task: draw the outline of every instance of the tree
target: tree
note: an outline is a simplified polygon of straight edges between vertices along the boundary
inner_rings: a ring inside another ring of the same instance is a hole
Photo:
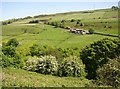
[[[71,22],[74,22],[75,20],[76,19],[71,19]]]
[[[119,8],[116,6],[112,6],[111,9],[113,10],[117,10]]]
[[[66,20],[61,20],[61,24],[62,23],[66,22]]]
[[[79,24],[81,22],[77,21],[76,24]]]
[[[80,23],[80,26],[84,26],[84,24],[82,23]]]
[[[13,38],[14,39],[10,39],[6,44],[7,46],[11,46],[16,47],[19,45],[19,41],[18,43],[17,39]]]
[[[96,70],[102,66],[103,66],[103,64],[107,63],[108,59],[111,58],[111,59],[115,58],[115,57],[120,55],[120,40],[114,40],[106,38],[104,39],[103,39],[99,41],[95,42],[89,46],[88,46],[82,50],[81,54],[80,52],[80,57],[85,65],[86,65],[86,70],[88,73],[87,77],[90,79],[96,79]]]

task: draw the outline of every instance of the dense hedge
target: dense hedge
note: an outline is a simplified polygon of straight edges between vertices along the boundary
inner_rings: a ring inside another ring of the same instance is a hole
[[[89,46],[88,46],[84,49],[82,51],[80,56],[83,62],[86,66],[86,69],[88,73],[88,76],[86,76],[90,79],[95,79],[96,77],[96,71],[99,67],[103,66],[103,64],[107,63],[108,59],[110,58],[112,59],[120,55],[120,40],[114,40],[106,38],[104,39],[103,39],[99,41],[95,42]]]

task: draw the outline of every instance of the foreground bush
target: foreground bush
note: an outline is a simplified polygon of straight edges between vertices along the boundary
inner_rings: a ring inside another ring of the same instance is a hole
[[[33,57],[29,58],[26,62],[26,64],[25,69],[31,71],[36,71],[37,69],[37,65],[38,61],[37,63],[38,59],[37,57]]]
[[[118,86],[120,89],[120,57],[118,58],[109,60],[107,64],[106,64],[102,67],[97,70],[97,74],[99,83],[103,85],[109,85],[117,88]]]
[[[63,76],[68,77],[66,76],[80,77],[85,77],[86,76],[85,69],[84,71],[85,66],[83,64],[81,60],[79,60],[79,58],[75,56],[72,56],[65,58],[62,63],[59,67],[58,74],[58,76]]]
[[[38,59],[37,68],[37,72],[38,72],[42,74],[53,74],[53,75],[57,73],[58,68],[58,64],[55,57],[53,56],[43,56]]]
[[[53,56],[42,56],[39,58],[35,57],[29,58],[26,62],[26,69],[31,71],[35,71],[42,74],[49,74],[56,75],[58,70],[58,64],[55,57]]]
[[[88,46],[84,49],[82,51],[80,56],[83,62],[86,66],[86,69],[88,73],[88,76],[86,76],[90,79],[95,79],[96,77],[96,70],[102,66],[103,66],[103,64],[107,63],[108,59],[111,58],[111,59],[115,58],[115,57],[120,55],[120,40],[114,40],[106,38],[104,39],[103,39],[99,41],[95,42],[89,46]]]

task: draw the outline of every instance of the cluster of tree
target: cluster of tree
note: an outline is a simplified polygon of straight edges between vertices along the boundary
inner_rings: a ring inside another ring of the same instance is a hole
[[[112,59],[118,57],[116,56],[120,56],[120,41],[119,39],[115,40],[110,39],[106,38],[104,39],[103,39],[99,41],[95,42],[89,46],[88,46],[82,50],[81,54],[80,52],[80,57],[85,65],[86,65],[86,70],[88,74],[87,77],[89,79],[96,79],[97,76],[96,71],[97,69],[101,67],[108,62],[109,59]]]
[[[5,25],[10,24],[17,21],[27,19],[33,18],[31,16],[27,16],[27,17],[15,19],[11,19],[4,21],[2,21],[2,25]]]
[[[48,17],[52,16],[56,16],[54,15],[50,14],[52,15],[38,15],[34,16],[34,18],[45,17],[50,16]]]
[[[39,20],[33,20],[28,23],[39,23]]]
[[[85,25],[81,22],[82,21],[78,19],[79,20],[76,20],[75,28],[76,27],[83,26]]]
[[[8,42],[3,44],[2,47],[2,67],[7,67],[12,66],[18,68],[23,68],[24,66],[24,62],[21,57],[21,55],[16,51],[16,47],[20,44],[19,43],[16,39],[10,39]]]
[[[45,23],[49,25],[50,25],[61,28],[65,28],[65,26],[63,20],[60,24],[57,22],[51,22]]]
[[[94,11],[84,11],[81,13],[94,13]]]
[[[65,20],[61,20],[61,22],[47,22],[46,24],[50,25],[61,28],[64,28],[67,29],[65,28],[69,26],[65,26],[66,22],[69,22]],[[70,22],[73,23],[74,21],[74,26],[76,27],[80,26],[84,26],[84,24],[80,21],[82,20],[77,19],[79,20],[71,19]],[[75,24],[75,22],[76,22],[76,23]]]
[[[10,20],[8,21],[2,21],[2,25],[12,24],[10,23],[14,22]]]
[[[26,16],[28,17],[24,17],[23,19],[29,19],[33,17],[30,16]]]
[[[118,10],[119,9],[118,6],[112,6],[111,9],[114,10]]]

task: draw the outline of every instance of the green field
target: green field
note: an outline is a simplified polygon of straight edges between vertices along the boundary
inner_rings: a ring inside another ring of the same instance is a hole
[[[106,38],[106,36],[99,35],[93,34],[94,35],[85,34],[87,35],[82,35],[70,33],[66,30],[65,29],[57,28],[52,27],[48,25],[40,24],[38,26],[38,24],[34,26],[23,26],[25,25],[19,26],[15,26],[11,24],[12,25],[4,26],[3,27],[3,33],[2,40],[3,38],[2,42],[6,42],[10,39],[12,38],[16,38],[20,43],[20,44],[17,49],[22,51],[29,50],[29,47],[36,43],[36,44],[43,45],[48,45],[56,47],[65,48],[73,48],[77,47],[79,48],[83,48],[91,43],[93,43],[95,41],[99,40],[103,38]],[[24,29],[27,29],[27,32],[25,33],[24,34]],[[107,36],[109,37],[107,38],[113,38],[111,37]]]

